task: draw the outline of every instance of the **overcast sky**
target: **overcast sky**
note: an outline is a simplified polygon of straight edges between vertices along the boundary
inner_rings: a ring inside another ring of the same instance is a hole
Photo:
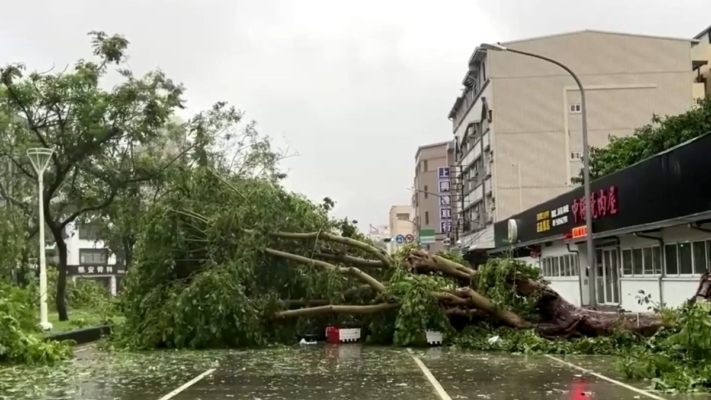
[[[283,162],[289,173],[288,187],[318,201],[327,195],[337,202],[336,214],[357,219],[364,230],[370,224],[386,224],[390,205],[410,203],[416,147],[453,138],[447,115],[460,89],[469,56],[477,44],[585,29],[596,29],[691,38],[711,24],[710,0],[607,0],[587,1],[564,0],[454,0],[444,1],[364,0],[354,1],[322,0],[61,0],[3,1],[0,17],[0,57],[2,63],[22,61],[31,69],[44,70],[90,56],[86,34],[90,29],[123,34],[131,41],[130,64],[137,73],[158,67],[186,86],[189,112],[196,112],[219,100],[229,101],[258,122],[259,130],[299,155]]]

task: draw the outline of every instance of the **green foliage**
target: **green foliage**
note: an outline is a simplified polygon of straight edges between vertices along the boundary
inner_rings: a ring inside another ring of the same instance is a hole
[[[50,341],[45,341],[43,336],[38,327],[38,322],[36,302],[36,287],[20,288],[0,281],[0,362],[50,364],[69,357],[71,353],[69,344]]]
[[[620,330],[609,336],[567,339],[563,338],[557,339],[546,339],[536,334],[534,330],[521,330],[505,327],[492,328],[487,322],[467,327],[460,333],[452,338],[450,342],[455,347],[485,351],[501,351],[526,354],[593,355],[620,355],[625,354],[633,348],[642,344],[644,339],[628,331]]]
[[[264,254],[263,249],[269,246],[278,247],[282,241],[268,236],[268,231],[330,231],[338,227],[338,223],[329,220],[324,209],[297,195],[288,193],[279,186],[274,169],[268,166],[268,173],[255,177],[248,173],[222,178],[208,168],[186,168],[172,177],[171,188],[152,208],[138,237],[134,263],[127,276],[124,296],[127,321],[118,335],[119,341],[133,347],[146,348],[163,346],[200,348],[213,347],[261,346],[274,341],[292,342],[299,329],[297,320],[272,321],[272,314],[282,308],[281,299],[307,299],[317,295],[332,299],[352,284],[336,273],[331,274],[285,260],[272,258]],[[293,242],[295,253],[308,254],[316,249],[313,242]],[[281,337],[283,332],[291,332],[290,338]]]
[[[71,309],[94,310],[100,310],[109,306],[112,300],[109,289],[103,283],[90,279],[77,279],[76,281],[68,280],[66,287],[66,303]],[[55,301],[58,272],[55,268],[47,268],[48,300],[48,305],[50,309],[56,311],[56,301]]]
[[[429,329],[448,333],[453,331],[448,319],[441,304],[429,293],[440,290],[452,284],[445,279],[439,277],[424,275],[415,275],[407,273],[403,270],[399,270],[391,279],[388,290],[390,295],[397,297],[401,305],[394,323],[394,330],[393,343],[399,346],[420,345],[424,343],[424,332]],[[385,329],[376,327],[376,332]]]
[[[48,231],[58,244],[60,278],[57,288],[60,292],[64,289],[66,262],[66,249],[62,233],[70,223],[110,207],[118,195],[134,184],[156,179],[169,161],[168,152],[151,152],[150,148],[157,148],[165,136],[166,126],[176,110],[182,108],[182,87],[157,70],[140,77],[135,75],[125,61],[128,41],[120,35],[108,35],[102,32],[90,32],[94,60],[81,59],[62,71],[28,72],[23,64],[10,64],[0,69],[0,132],[0,159],[11,164],[4,180],[0,180],[0,196],[24,213],[25,220],[37,227],[36,173],[25,151],[32,148],[52,148],[54,153],[48,161],[43,188],[45,214]],[[61,317],[66,317],[65,304],[57,304]]]
[[[610,142],[605,148],[590,147],[590,169],[591,179],[596,179],[620,170],[711,131],[711,98],[704,98],[694,108],[680,115],[662,117],[654,115],[651,123],[636,129],[633,135],[625,137],[610,137]],[[582,180],[582,175],[577,179]]]
[[[689,302],[676,312],[676,324],[670,329],[648,340],[645,346],[630,352],[624,358],[619,365],[628,377],[637,379],[642,378],[651,380],[657,389],[672,391],[710,391],[711,384],[711,304],[705,302],[699,303]]]
[[[519,296],[511,287],[510,283],[514,282],[518,279],[528,279],[537,281],[542,279],[540,269],[529,265],[525,263],[512,258],[493,258],[488,260],[486,264],[480,268],[473,284],[473,288],[482,295],[490,299],[495,306],[513,311],[524,318],[529,319],[535,317],[534,308],[538,300],[538,296]]]

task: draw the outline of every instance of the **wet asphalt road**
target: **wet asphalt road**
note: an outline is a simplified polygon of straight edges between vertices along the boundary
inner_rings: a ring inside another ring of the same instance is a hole
[[[478,353],[438,348],[409,351],[405,349],[373,347],[354,345],[320,345],[255,351],[161,352],[142,354],[106,353],[91,349],[80,352],[76,360],[64,371],[52,377],[29,380],[28,375],[43,376],[36,372],[16,370],[18,386],[24,384],[29,391],[7,392],[7,386],[0,385],[0,399],[87,400],[165,400],[173,391],[206,371],[214,369],[211,374],[172,396],[169,400],[201,400],[246,399],[254,400],[349,399],[359,400],[424,399],[473,399],[509,400],[566,399],[593,399],[620,400],[653,398],[621,386],[587,374],[546,357],[528,357],[497,353]],[[577,357],[566,360],[617,380],[622,380],[612,372],[610,359],[601,357]],[[413,357],[419,358],[446,393],[438,392]],[[705,395],[675,396],[652,394],[665,399],[709,399]],[[646,383],[638,382],[631,385],[645,389]]]

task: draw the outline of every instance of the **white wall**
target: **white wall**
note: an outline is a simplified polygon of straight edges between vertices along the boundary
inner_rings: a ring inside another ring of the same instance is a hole
[[[67,264],[70,265],[76,265],[80,264],[79,253],[79,249],[84,249],[105,248],[104,243],[100,241],[97,242],[88,240],[83,240],[79,239],[78,231],[75,224],[73,223],[67,226],[67,233],[69,237],[66,240],[68,257]],[[108,259],[108,265],[116,265],[116,258],[114,255],[110,255]]]
[[[663,274],[648,274],[641,276],[622,276],[621,281],[621,307],[627,310],[638,312],[648,311],[648,304],[638,304],[637,298],[641,289],[647,294],[651,294],[650,300],[655,303],[663,303],[668,307],[677,307],[690,298],[696,291],[700,277],[699,273],[666,275],[666,264],[664,251],[662,249]],[[681,225],[663,229],[659,232],[647,234],[650,236],[658,236],[662,238],[665,245],[690,241],[711,240],[711,233],[691,229],[685,225]],[[620,246],[622,250],[659,245],[659,241],[651,239],[638,237],[633,235],[625,235],[620,237]]]
[[[666,263],[664,249],[661,253],[662,269],[662,274],[624,275],[622,261],[617,262],[620,268],[620,307],[628,311],[637,312],[649,312],[651,306],[661,303],[668,307],[678,307],[695,294],[700,277],[699,273],[668,275],[666,271]],[[579,275],[574,277],[546,277],[552,289],[557,291],[561,296],[575,305],[588,304],[589,292],[585,271],[586,259],[587,255],[585,246],[577,247],[571,243],[571,250],[578,250],[580,271],[582,275],[582,282]],[[658,236],[662,238],[665,245],[669,244],[707,240],[711,240],[711,233],[689,228],[685,225],[678,225],[653,233],[648,233],[647,236]],[[621,259],[623,250],[656,246],[660,244],[657,240],[630,235],[620,235],[619,255]],[[542,246],[541,258],[552,257],[569,254],[564,241],[558,241],[549,246]],[[649,300],[654,304],[640,304],[639,300],[643,296],[640,291],[649,296]],[[523,260],[540,268],[541,264],[540,259],[531,262],[530,256]],[[711,249],[707,248],[707,268],[711,260]]]
[[[579,274],[571,276],[552,276],[544,278],[550,282],[550,287],[566,300],[571,303],[577,306],[581,306],[580,291],[580,281]],[[565,244],[561,241],[548,246],[541,246],[541,259],[549,257],[557,257],[565,255],[572,255],[577,256],[577,254],[569,251]],[[571,250],[576,250],[574,245],[571,245]]]

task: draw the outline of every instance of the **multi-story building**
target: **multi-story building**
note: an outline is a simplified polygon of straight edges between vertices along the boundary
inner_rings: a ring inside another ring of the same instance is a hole
[[[462,213],[458,228],[462,250],[485,250],[494,247],[492,224],[570,190],[581,168],[582,142],[580,91],[572,78],[560,67],[538,59],[504,51],[487,51],[477,46],[468,63],[468,70],[463,80],[464,91],[456,100],[449,114],[455,138],[456,154],[455,176],[462,188],[458,206]],[[649,122],[653,114],[672,115],[684,112],[693,105],[692,83],[693,79],[691,49],[696,40],[612,33],[597,31],[576,32],[502,43],[506,47],[552,58],[566,65],[578,75],[586,90],[589,145],[598,147],[605,146],[611,136],[629,135],[637,128]]]
[[[700,95],[707,96],[711,94],[711,83],[708,82],[711,80],[711,68],[709,64],[711,61],[711,26],[708,27],[693,38],[698,42],[692,48],[693,67],[695,75],[694,80],[694,93],[698,98]]]
[[[416,165],[412,200],[414,215],[415,234],[417,242],[429,250],[439,250],[448,246],[455,240],[456,212],[454,205],[458,198],[453,188],[451,177],[451,172],[454,165],[454,141],[447,141],[418,147],[415,157]]]
[[[392,236],[414,234],[414,222],[412,219],[413,210],[411,205],[394,205],[390,208],[389,215],[389,230]]]

